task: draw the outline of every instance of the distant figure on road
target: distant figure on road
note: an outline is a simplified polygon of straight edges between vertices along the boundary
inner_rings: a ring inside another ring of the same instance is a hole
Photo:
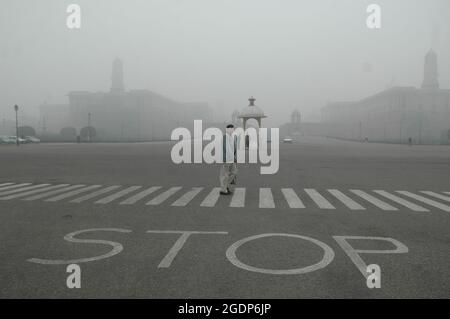
[[[234,125],[230,124],[226,127],[226,132],[223,138],[223,164],[220,170],[220,176],[219,176],[221,188],[220,195],[229,195],[233,193],[230,189],[230,185],[235,184],[236,180],[237,168],[236,164],[237,160],[237,137],[233,135],[234,129]]]
[[[408,142],[409,146],[412,146],[412,139],[413,138],[409,137]]]

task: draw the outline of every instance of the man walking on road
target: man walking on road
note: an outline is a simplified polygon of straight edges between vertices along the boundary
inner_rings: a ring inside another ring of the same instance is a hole
[[[221,188],[220,195],[228,195],[232,194],[230,189],[230,185],[235,184],[237,169],[236,162],[237,158],[236,154],[237,150],[237,137],[233,135],[234,129],[234,125],[231,124],[226,127],[226,133],[223,137],[223,164],[220,171],[220,182]]]

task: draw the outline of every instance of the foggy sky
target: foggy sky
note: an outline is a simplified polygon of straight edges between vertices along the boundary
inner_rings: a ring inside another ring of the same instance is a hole
[[[421,86],[424,55],[432,46],[438,54],[441,89],[450,87],[450,1],[446,0],[230,0],[43,0],[0,0],[0,118],[14,118],[12,105],[17,104],[28,114],[38,116],[37,106],[45,101],[49,103],[68,103],[66,94],[72,90],[108,91],[110,87],[111,65],[114,58],[119,57],[123,60],[126,89],[148,89],[180,101],[206,101],[215,109],[215,120],[228,120],[232,111],[248,105],[248,96],[256,96],[256,103],[270,117],[262,124],[276,126],[288,121],[293,109],[298,108],[307,120],[320,121],[320,109],[327,101],[359,99],[385,89],[388,85],[409,86]],[[382,30],[369,30],[366,26],[366,7],[372,3],[380,4],[382,9]],[[81,30],[71,30],[66,28],[66,8],[71,3],[78,3],[82,9]]]

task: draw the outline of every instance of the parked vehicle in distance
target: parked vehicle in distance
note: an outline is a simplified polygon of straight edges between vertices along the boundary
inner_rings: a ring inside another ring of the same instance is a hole
[[[16,142],[16,140],[11,138],[11,136],[0,136],[0,144],[15,144]]]
[[[40,143],[40,139],[37,138],[33,136],[25,136],[24,141],[25,139],[25,143]]]
[[[293,143],[293,138],[289,137],[285,137],[283,140],[283,143]]]

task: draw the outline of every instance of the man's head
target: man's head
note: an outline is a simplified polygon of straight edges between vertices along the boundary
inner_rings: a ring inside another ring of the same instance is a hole
[[[231,135],[234,131],[234,126],[233,124],[229,124],[228,126],[227,124],[226,131],[227,133]]]

